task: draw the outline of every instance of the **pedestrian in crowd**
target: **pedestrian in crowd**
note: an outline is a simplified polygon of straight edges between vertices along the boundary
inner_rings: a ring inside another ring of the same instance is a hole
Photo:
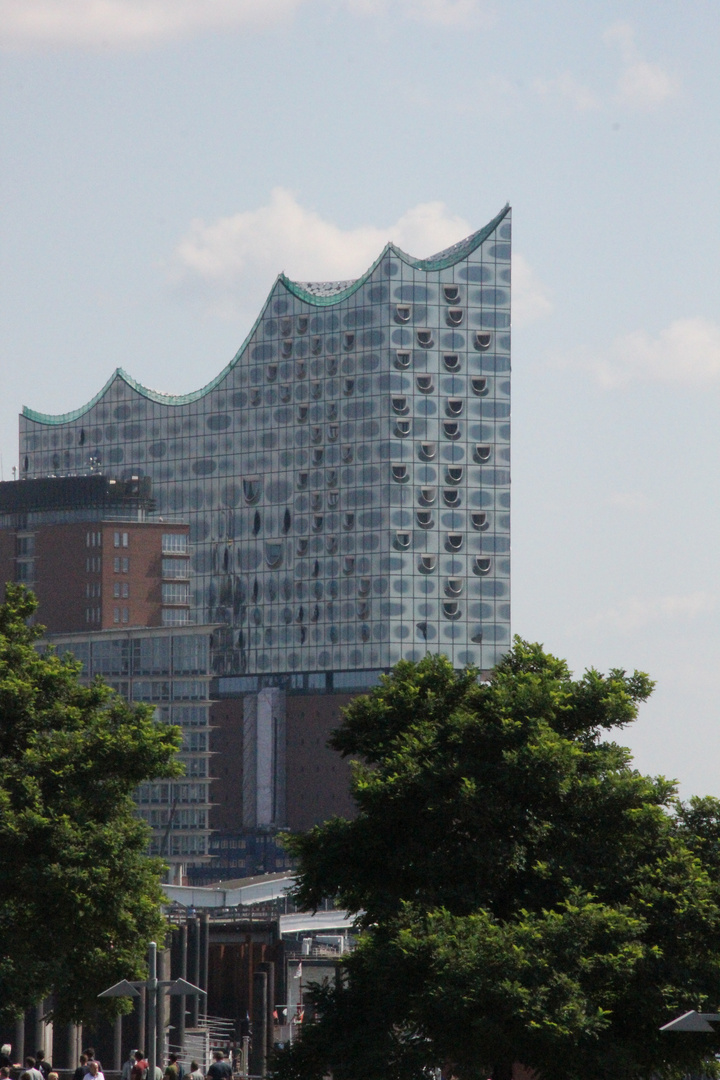
[[[87,1057],[86,1053],[82,1053],[79,1058],[79,1065],[75,1070],[73,1076],[73,1080],[82,1080],[86,1073]]]
[[[191,1062],[191,1071],[187,1079],[188,1080],[205,1080],[202,1072],[197,1061],[193,1060]]]
[[[42,1074],[45,1080],[48,1080],[50,1072],[52,1071],[52,1067],[51,1063],[45,1060],[44,1051],[39,1049],[36,1053],[36,1067]]]
[[[45,1080],[42,1072],[36,1067],[35,1060],[31,1055],[25,1058],[25,1065],[26,1071],[30,1074],[31,1080]]]
[[[229,1061],[224,1058],[223,1052],[216,1049],[213,1053],[213,1063],[209,1066],[207,1074],[208,1080],[232,1080],[232,1067]]]
[[[181,1069],[178,1059],[178,1055],[175,1053],[170,1053],[168,1056],[168,1063],[165,1070],[164,1076],[164,1080],[182,1080]]]
[[[6,1067],[11,1068],[13,1064],[11,1057],[12,1048],[10,1044],[5,1043],[0,1048],[0,1068]]]
[[[133,1069],[136,1060],[135,1056],[136,1050],[131,1050],[127,1059],[122,1067],[121,1076],[121,1080],[131,1080],[132,1069]]]
[[[0,1080],[7,1080],[10,1076],[10,1066],[0,1066]]]
[[[98,1061],[94,1058],[89,1059],[87,1063],[88,1071],[87,1075],[93,1080],[105,1080],[104,1075],[99,1067]]]
[[[51,1070],[48,1075],[48,1076],[47,1080],[59,1080],[59,1074],[56,1072]]]
[[[146,1080],[147,1075],[148,1063],[142,1051],[136,1050],[134,1053],[134,1063],[131,1072],[131,1080]]]
[[[95,1061],[97,1065],[99,1074],[102,1074],[102,1067],[101,1062],[97,1059],[95,1055],[95,1051],[93,1047],[89,1047],[85,1049],[85,1053],[87,1060],[86,1070],[86,1074],[90,1071],[88,1067],[91,1061]]]
[[[32,1080],[32,1078],[29,1071],[25,1070],[20,1073],[19,1080]]]

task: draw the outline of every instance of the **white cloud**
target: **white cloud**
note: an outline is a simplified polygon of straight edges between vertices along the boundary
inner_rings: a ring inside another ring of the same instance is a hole
[[[568,71],[554,78],[545,80],[536,79],[531,86],[535,93],[544,98],[559,97],[569,101],[575,110],[579,112],[584,112],[601,108],[601,101],[589,88],[579,81]]]
[[[389,240],[413,256],[427,257],[472,234],[473,226],[461,217],[451,214],[443,202],[428,202],[411,208],[392,224],[380,227],[372,225],[344,229],[300,205],[291,191],[275,187],[267,205],[207,223],[196,219],[175,250],[174,274],[178,282],[201,287],[215,312],[231,318],[237,313],[237,297],[258,304],[279,271],[283,271],[293,280],[342,280],[359,277],[373,263]],[[546,315],[552,307],[539,280],[521,254],[513,257],[513,300],[515,321],[524,324]]]
[[[681,595],[670,595],[649,599],[630,597],[616,605],[598,613],[588,624],[597,626],[608,625],[621,632],[632,632],[661,620],[692,620],[715,609],[716,599],[713,594],[703,591],[697,591],[692,593]]]
[[[636,381],[655,382],[701,386],[720,381],[720,325],[701,318],[686,318],[673,321],[654,338],[642,329],[617,338],[606,353],[586,362],[603,386],[612,388]]]
[[[637,48],[632,27],[626,23],[617,23],[609,28],[604,36],[606,42],[617,47],[624,66],[617,83],[616,99],[621,104],[641,110],[647,110],[657,107],[676,95],[679,89],[678,80],[659,65],[647,62],[640,54]]]
[[[0,0],[0,47],[12,48],[63,47],[96,48],[100,47],[125,48],[147,47],[204,32],[272,24],[312,0]],[[487,16],[489,9],[486,0],[392,0],[392,10],[406,18],[432,24],[451,25],[476,21],[479,16]],[[391,0],[340,0],[341,5],[360,15],[373,16],[390,10]],[[338,0],[325,0],[326,5],[337,4]]]

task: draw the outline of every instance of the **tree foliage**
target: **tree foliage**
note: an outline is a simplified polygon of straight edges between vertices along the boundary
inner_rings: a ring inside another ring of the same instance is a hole
[[[337,1080],[415,1080],[429,1066],[451,1066],[462,1079],[508,1076],[514,1061],[556,1080],[679,1076],[688,1071],[715,1070],[716,1036],[660,1034],[658,1026],[685,1009],[720,1005],[720,802],[707,798],[679,804],[673,783],[636,772],[629,751],[610,739],[609,732],[632,722],[654,686],[644,674],[612,670],[606,677],[593,669],[574,680],[565,662],[520,639],[484,684],[474,671],[454,672],[446,659],[430,655],[417,664],[403,662],[371,693],[350,703],[330,745],[354,759],[355,820],[333,819],[287,842],[299,864],[298,899],[306,909],[316,908],[325,896],[357,914],[362,932],[357,950],[344,962],[341,984],[315,988],[312,996],[319,1020],[303,1026],[302,1038],[276,1061],[280,1080],[317,1080],[330,1070]]]
[[[183,770],[173,759],[180,743],[178,728],[155,725],[150,707],[128,705],[99,680],[85,688],[78,683],[79,662],[35,648],[44,628],[27,624],[38,604],[25,588],[9,584],[0,614],[0,942],[3,964],[0,1015],[9,1018],[55,990],[55,1015],[60,1019],[87,1020],[97,1009],[97,993],[123,978],[141,978],[148,942],[165,931],[161,914],[160,861],[146,856],[149,835],[145,824],[136,818],[132,791],[149,778],[176,775]]]

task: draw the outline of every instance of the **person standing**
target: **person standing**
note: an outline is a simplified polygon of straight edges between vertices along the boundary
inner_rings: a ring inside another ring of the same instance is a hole
[[[42,1074],[45,1080],[48,1080],[50,1072],[52,1071],[52,1066],[49,1062],[45,1060],[44,1051],[39,1049],[36,1053],[36,1067]]]
[[[86,1073],[87,1065],[87,1054],[82,1053],[79,1058],[79,1065],[75,1070],[73,1076],[73,1080],[82,1080]]]
[[[188,1080],[205,1080],[202,1072],[197,1061],[193,1060],[191,1063],[191,1071],[187,1079]]]
[[[98,1061],[94,1058],[89,1059],[87,1064],[88,1072],[86,1075],[91,1077],[91,1080],[105,1080],[104,1074],[99,1067]]]
[[[218,1050],[213,1052],[213,1063],[209,1066],[207,1074],[207,1080],[232,1080],[232,1067],[229,1061],[225,1059],[222,1051]]]
[[[31,1055],[25,1058],[25,1069],[29,1074],[32,1080],[45,1080],[42,1072],[36,1067],[35,1060]]]

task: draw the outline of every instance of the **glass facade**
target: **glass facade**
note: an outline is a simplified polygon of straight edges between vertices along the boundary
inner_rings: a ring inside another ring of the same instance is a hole
[[[71,414],[50,417],[25,408],[20,422],[20,461],[22,478],[101,472],[110,479],[150,478],[158,515],[168,522],[189,521],[192,582],[164,585],[168,604],[183,602],[190,588],[191,616],[196,623],[219,623],[212,663],[217,676],[253,676],[388,669],[401,658],[417,660],[427,651],[446,653],[458,668],[470,663],[489,669],[508,647],[510,635],[510,213],[508,207],[481,231],[430,259],[414,259],[389,244],[371,269],[356,282],[298,283],[279,277],[255,326],[236,357],[212,383],[197,393],[176,398],[148,391],[119,370],[91,403]],[[179,550],[168,537],[168,577],[183,576],[170,560]]]

